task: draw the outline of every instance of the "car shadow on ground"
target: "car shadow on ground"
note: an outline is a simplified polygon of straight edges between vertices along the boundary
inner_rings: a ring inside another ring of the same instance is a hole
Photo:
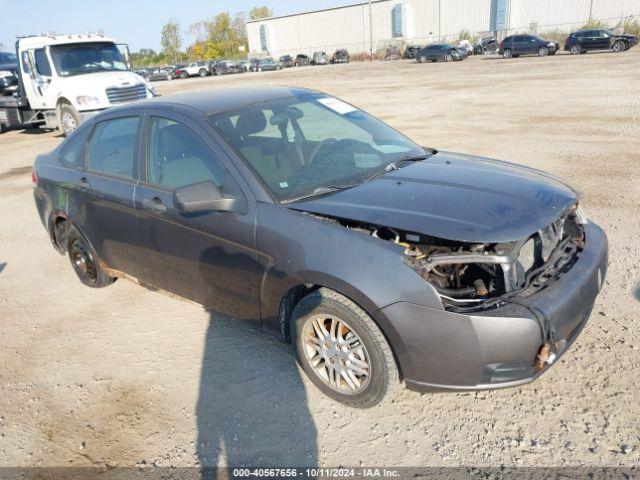
[[[2,272],[5,268],[7,264],[6,262],[0,262],[0,273],[2,273]]]
[[[203,479],[217,478],[216,471],[206,467],[216,467],[224,462],[229,468],[240,466],[317,466],[317,437],[315,425],[307,405],[307,395],[290,346],[256,327],[220,314],[210,312],[210,320],[206,336],[197,412],[198,443],[197,450]],[[226,477],[221,471],[219,477]]]
[[[640,301],[640,284],[639,282],[634,291],[634,295],[637,300]],[[0,270],[1,272],[1,268]]]

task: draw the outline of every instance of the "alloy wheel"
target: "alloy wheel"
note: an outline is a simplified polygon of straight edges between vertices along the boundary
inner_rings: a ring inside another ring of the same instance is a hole
[[[549,51],[550,50],[546,47],[541,47],[538,51],[538,55],[540,56],[544,56],[548,55]]]
[[[573,47],[572,45],[570,52],[572,53],[570,54],[576,55],[580,54],[580,47],[576,45],[575,45]]]
[[[371,375],[371,362],[364,343],[351,327],[343,320],[333,315],[315,315],[308,318],[305,322],[302,333],[302,344],[305,355],[305,360],[317,376],[328,386],[335,391],[348,395],[354,395],[364,390],[369,383]]]

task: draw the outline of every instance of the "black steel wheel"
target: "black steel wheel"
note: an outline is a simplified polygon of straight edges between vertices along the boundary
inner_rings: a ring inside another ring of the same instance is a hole
[[[68,248],[69,257],[73,268],[81,282],[86,285],[93,288],[101,288],[109,285],[116,280],[109,276],[100,265],[91,249],[81,237],[76,233],[72,233],[69,239]]]

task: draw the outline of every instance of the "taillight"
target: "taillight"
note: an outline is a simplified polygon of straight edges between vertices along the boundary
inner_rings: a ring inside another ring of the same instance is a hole
[[[38,177],[34,167],[34,169],[33,168],[32,173],[31,177],[32,183],[34,187],[37,186],[38,182]]]

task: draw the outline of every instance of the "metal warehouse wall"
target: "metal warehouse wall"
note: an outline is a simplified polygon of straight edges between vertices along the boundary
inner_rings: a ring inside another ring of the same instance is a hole
[[[565,27],[572,27],[577,28],[589,20],[591,7],[591,19],[611,19],[640,14],[640,0],[508,0],[508,29],[524,29],[529,28],[531,24],[536,23],[542,31]]]
[[[506,28],[513,30],[527,30],[535,23],[540,31],[556,29],[563,30],[573,30],[585,23],[590,17],[596,19],[610,19],[633,15],[640,15],[640,0],[374,0],[371,5],[372,17],[372,36],[370,31],[369,6],[367,2],[348,6],[256,21],[247,23],[249,49],[252,54],[267,54],[261,47],[260,29],[263,24],[266,32],[268,54],[276,57],[286,54],[311,53],[323,50],[330,54],[337,48],[346,48],[353,54],[380,49],[392,42],[425,43],[436,41],[440,38],[457,39],[462,29],[474,33],[489,32],[492,28],[491,11],[506,6]],[[392,10],[396,4],[402,4],[403,36],[395,38],[392,34]]]

